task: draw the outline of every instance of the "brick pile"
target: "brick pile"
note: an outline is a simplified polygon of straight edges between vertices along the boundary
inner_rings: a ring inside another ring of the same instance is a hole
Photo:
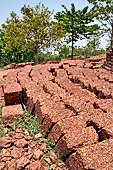
[[[113,50],[109,52],[106,54],[106,60],[103,66],[104,68],[108,70],[113,71]]]
[[[97,144],[93,144],[93,145],[80,148],[78,148],[76,149],[76,153],[73,153],[66,161],[69,168],[69,169],[73,169],[75,167],[74,169],[78,170],[94,169],[97,170],[97,169],[104,170],[102,169],[108,170],[112,170],[113,168],[113,159],[112,161],[113,155],[113,139],[108,139],[110,140],[107,140]]]
[[[5,66],[4,68],[5,70],[12,69],[22,68],[29,65],[34,65],[34,62],[26,62],[24,63],[18,63],[20,64],[12,63],[10,64]]]
[[[22,89],[20,85],[17,80],[17,75],[19,71],[20,70],[16,71],[14,70],[8,73],[6,78],[4,82],[3,89],[4,91],[5,105],[9,105],[18,104],[22,103]]]
[[[24,129],[19,127],[12,131],[10,137],[1,137],[0,140],[0,170],[6,170],[4,169],[11,170],[22,170],[20,169],[29,170],[46,170],[50,169],[55,170],[67,170],[64,163],[62,162],[58,162],[58,160],[54,152],[51,150],[48,155],[48,158],[47,158],[45,153],[48,151],[48,147],[46,143],[44,142],[47,142],[47,139],[43,138],[44,137],[37,138],[34,136],[28,135],[24,135],[26,130],[27,129]]]
[[[22,118],[24,114],[21,104],[17,104],[19,105],[12,105],[3,107],[2,112],[2,122],[4,123],[6,123],[9,122],[7,123],[15,121],[17,119]]]
[[[26,66],[26,68],[17,69],[14,73],[7,74],[7,76],[3,86],[6,104],[10,105],[19,103],[24,102],[27,108],[30,113],[34,113],[37,120],[40,124],[40,126],[46,136],[50,138],[51,142],[55,145],[56,150],[60,156],[64,159],[69,169],[70,170],[84,170],[88,169],[103,170],[113,170],[113,159],[112,161],[113,154],[113,88],[112,84],[113,80],[113,74],[109,71],[101,67],[95,68],[95,62],[101,61],[100,57],[96,57],[91,60],[61,60],[61,62],[56,64],[52,63],[42,64],[35,66]],[[10,87],[14,84],[13,88]],[[103,59],[101,55],[102,61]]]

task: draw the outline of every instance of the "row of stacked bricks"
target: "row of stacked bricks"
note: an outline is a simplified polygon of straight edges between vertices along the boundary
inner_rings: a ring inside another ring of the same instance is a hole
[[[35,67],[31,73],[32,80],[34,80],[31,84],[32,88],[35,81],[35,91],[33,87],[31,92],[30,84],[26,88],[26,95],[28,99],[27,107],[29,108],[29,102],[30,104],[30,109],[32,105],[33,106],[31,110],[35,110],[35,115],[40,123],[42,129],[45,134],[47,134],[51,141],[56,147],[56,149],[60,156],[67,158],[66,162],[70,170],[71,169],[86,169],[87,166],[89,170],[90,169],[99,167],[99,169],[108,167],[112,169],[111,157],[109,161],[104,161],[108,159],[108,150],[105,151],[105,157],[101,156],[98,164],[94,161],[97,161],[91,155],[85,159],[91,159],[91,166],[90,163],[83,161],[81,164],[82,154],[80,158],[75,159],[75,154],[78,150],[78,148],[89,148],[89,153],[93,153],[89,146],[95,146],[97,151],[97,155],[98,157],[98,153],[102,154],[97,150],[102,147],[98,147],[98,143],[104,145],[103,142],[108,146],[109,140],[112,144],[109,146],[112,151],[113,144],[112,141],[113,130],[111,125],[112,121],[111,118],[113,117],[109,109],[109,114],[106,115],[105,113],[108,108],[112,108],[112,99],[106,99],[109,106],[106,106],[104,112],[101,108],[104,103],[104,99],[100,100],[92,93],[85,89],[83,90],[80,84],[73,84],[66,75],[66,71],[58,68],[62,66],[55,66],[55,67],[51,65],[51,68],[46,65],[47,68],[40,66]],[[98,99],[100,102],[98,108],[95,109]],[[33,95],[33,91],[38,92]],[[52,75],[49,73],[52,72]],[[65,68],[69,66],[65,66]]]
[[[69,169],[70,170],[86,170],[90,169],[101,170],[105,169],[108,170],[113,170],[113,117],[112,112],[113,114],[112,89],[111,83],[113,80],[113,76],[107,71],[103,69],[95,70],[89,69],[90,63],[86,63],[82,60],[76,60],[74,61],[62,61],[58,64],[54,64],[39,65],[22,69],[14,73],[16,81],[12,83],[18,85],[21,89],[22,97],[16,101],[24,102],[29,112],[34,112],[36,118],[39,122],[44,134],[46,134],[50,139],[52,143],[56,147],[56,151],[59,153],[60,157],[64,158]],[[8,74],[4,86],[4,94],[6,97],[7,87],[5,85],[10,78],[10,74]],[[9,94],[12,94],[9,87]],[[9,86],[12,85],[9,82]]]
[[[110,159],[113,159],[111,158],[110,157],[108,162],[107,157],[108,155],[108,158],[110,153],[113,156],[113,149],[111,146],[112,151],[110,152],[109,153],[109,149],[108,150],[104,152],[104,148],[108,147],[109,140],[106,140],[112,138],[113,134],[113,114],[112,116],[113,111],[112,92],[113,88],[112,88],[111,84],[113,81],[113,76],[107,71],[103,69],[95,70],[84,69],[84,70],[80,68],[75,69],[74,67],[72,68],[68,68],[67,66],[66,70],[68,74],[71,81],[75,83],[80,84],[83,89],[86,89],[96,96],[96,100],[95,100],[90,97],[90,100],[94,101],[93,105],[94,107],[94,111],[87,123],[88,126],[93,126],[96,130],[97,133],[99,137],[99,143],[96,145],[91,145],[91,147],[84,147],[81,149],[77,149],[77,152],[73,154],[67,159],[67,163],[71,170],[74,165],[78,166],[74,169],[112,169],[113,167],[113,163]],[[79,158],[80,162],[76,164],[75,163]],[[91,115],[91,110],[88,109],[87,113],[89,112]],[[97,150],[101,151],[102,152],[97,152]],[[104,156],[102,155],[106,155],[106,159]],[[111,128],[111,132],[109,131]],[[102,147],[101,148],[101,149],[98,148]],[[106,161],[103,160],[105,159]]]
[[[113,52],[111,51],[107,53],[106,56],[106,60],[104,64],[104,68],[109,69],[107,70],[113,71]]]
[[[23,87],[24,83],[28,82],[28,75],[31,69],[31,66],[26,66],[25,68],[12,70],[9,72],[5,78],[5,81],[3,83],[2,89],[4,93],[5,107],[3,107],[2,112],[2,120],[4,123],[11,122],[12,122],[17,119],[21,117],[23,117],[24,113],[22,108],[23,96]]]

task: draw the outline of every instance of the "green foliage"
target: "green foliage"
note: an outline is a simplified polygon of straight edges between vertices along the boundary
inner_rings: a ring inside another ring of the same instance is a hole
[[[38,5],[33,8],[28,5],[29,6],[23,5],[25,6],[21,8],[22,19],[19,18],[16,13],[12,12],[11,13],[10,19],[6,19],[6,24],[2,24],[2,28],[5,33],[3,37],[3,40],[5,44],[4,50],[3,54],[7,53],[7,58],[9,55],[11,60],[10,63],[12,60],[11,56],[14,56],[18,62],[22,61],[25,56],[26,59],[26,55],[29,55],[30,52],[30,57],[33,56],[35,61],[38,62],[38,60],[37,51],[42,50],[51,46],[61,38],[62,38],[63,34],[63,30],[61,28],[63,23],[62,22],[58,23],[51,21],[52,12],[47,8],[49,7],[45,7],[44,4],[39,3]],[[23,56],[23,52],[27,54],[24,55]],[[29,60],[28,57],[27,60]]]
[[[110,24],[110,26],[113,22],[113,1],[111,0],[88,0],[89,3],[93,4],[94,9],[96,14],[96,18],[101,22],[102,26],[104,26],[106,29],[107,32],[109,29],[108,24]]]
[[[10,17],[11,18],[7,18],[6,23],[2,24],[2,28],[0,31],[0,63],[4,63],[4,65],[14,62],[16,63],[23,62],[31,61],[40,62],[51,60],[59,60],[63,58],[67,58],[70,54],[70,48],[65,45],[61,45],[60,39],[68,43],[72,42],[72,54],[83,54],[84,49],[74,49],[74,42],[78,41],[78,39],[89,38],[93,35],[98,35],[96,31],[99,28],[97,24],[92,25],[93,20],[94,22],[94,17],[98,17],[97,12],[95,12],[96,8],[94,9],[88,10],[88,7],[86,7],[81,10],[76,10],[73,2],[71,5],[71,9],[69,10],[63,5],[64,10],[60,12],[56,13],[55,18],[58,22],[52,21],[52,16],[53,12],[51,12],[48,8],[44,6],[44,4],[39,3],[36,7],[32,7],[24,5],[21,9],[22,18],[20,18],[15,12],[11,12]],[[58,54],[53,55],[51,52],[44,52],[51,47],[55,48]],[[87,47],[89,51],[94,51],[94,42],[91,40],[89,48]],[[110,0],[108,4],[112,3]],[[98,2],[96,0],[91,0],[94,1]],[[64,39],[61,38],[64,37]]]
[[[2,64],[3,62],[5,66],[6,65],[12,63],[12,62],[17,63],[23,62],[34,61],[33,53],[28,49],[24,50],[20,48],[15,46],[15,48],[7,48],[9,49],[5,48],[3,49],[2,52]]]
[[[55,146],[52,145],[50,141],[50,139],[46,139],[48,140],[45,142],[47,145],[47,151],[45,152],[46,154],[46,158],[48,158],[50,154],[49,153],[51,150],[55,153],[58,158],[58,155],[55,149]]]
[[[68,57],[70,53],[69,48],[70,47],[67,47],[64,43],[63,45],[59,45],[55,50],[59,51],[58,52],[58,55],[59,59],[66,58]]]
[[[7,21],[9,25],[7,25],[7,28],[5,24],[2,26],[5,27],[1,30],[0,35],[1,48],[0,49],[1,49],[0,58],[1,63],[5,65],[9,64],[13,62],[17,63],[22,62],[29,61],[33,61],[33,55],[30,49],[24,48],[24,45],[20,44],[20,43],[17,39],[16,41],[16,36],[17,36],[15,32],[14,31],[12,36],[10,36],[10,30],[12,35],[12,32],[14,28],[14,26],[12,26],[12,22],[14,22],[10,20],[10,22],[7,18]],[[14,37],[15,35],[15,39]]]
[[[97,24],[91,25],[91,23],[95,21],[94,20],[95,15],[93,10],[88,11],[88,7],[86,7],[81,10],[77,10],[76,11],[75,6],[72,2],[71,6],[71,10],[69,10],[63,5],[61,6],[65,9],[61,12],[57,12],[55,16],[55,19],[59,22],[64,22],[63,28],[65,32],[66,34],[67,32],[67,43],[73,42],[72,43],[72,59],[73,57],[73,52],[74,42],[75,42],[79,39],[88,38],[88,36],[93,34],[95,30],[96,31],[99,28]]]
[[[96,15],[96,19],[101,23],[101,30],[105,33],[109,33],[109,36],[111,40],[111,50],[113,47],[113,0],[88,0],[88,2],[92,4]]]
[[[0,66],[0,71],[3,70],[2,66],[1,68]]]
[[[64,46],[60,46],[54,49],[57,53],[57,54],[54,53],[53,55],[52,52],[49,51],[47,52],[38,51],[38,55],[37,53],[39,59],[39,63],[43,62],[52,61],[59,61],[64,58],[67,58],[69,54],[69,49],[70,48],[66,47],[66,45],[62,45]]]
[[[85,48],[86,50],[85,56],[88,57],[98,55],[106,52],[102,49],[99,49],[100,41],[101,36],[103,36],[98,32],[97,31],[96,35],[92,35],[90,38],[90,40],[88,40],[88,42]],[[103,53],[100,53],[101,52]]]
[[[56,55],[53,55],[52,52],[47,51],[47,52],[38,51],[37,54],[39,63],[44,62],[51,61],[52,60],[56,60]]]
[[[99,48],[101,35],[99,32],[96,32],[96,34],[91,35],[90,38],[87,43],[86,46],[79,47],[75,46],[73,50],[74,50],[74,56],[76,59],[76,56],[83,56],[87,58],[93,56],[106,53],[107,52],[103,49],[101,49]],[[63,58],[69,58],[67,57],[72,56],[70,55],[71,53],[71,46],[68,46],[64,44],[60,44],[55,50],[58,52],[58,56],[60,59]]]
[[[89,57],[98,55],[103,54],[107,53],[106,52],[105,50],[101,48],[102,49],[96,48],[94,50],[93,45],[94,42],[93,41],[88,41],[87,45],[81,48],[79,47],[75,47],[74,49],[74,53],[77,55],[74,57],[79,56],[84,56],[85,58],[89,58]]]
[[[2,50],[4,45],[3,44],[3,36],[4,34],[2,30],[0,28],[0,64],[3,63],[2,58]]]

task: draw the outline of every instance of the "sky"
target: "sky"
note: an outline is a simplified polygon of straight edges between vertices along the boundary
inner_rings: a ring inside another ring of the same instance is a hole
[[[49,10],[53,11],[54,9],[54,15],[57,12],[62,10],[63,8],[61,6],[62,4],[66,6],[69,10],[70,8],[70,4],[73,3],[74,3],[77,10],[80,9],[85,8],[83,7],[88,6],[90,7],[87,1],[88,0],[0,0],[0,27],[1,25],[1,24],[5,23],[6,19],[10,17],[10,13],[13,11],[19,16],[21,15],[20,10],[22,6],[23,8],[24,4],[26,5],[30,5],[32,7],[36,6],[39,2],[45,3],[43,4],[46,6],[48,6]],[[106,40],[107,36],[104,36],[106,37],[102,38],[101,46],[99,46],[105,48],[106,46]],[[86,40],[82,40],[82,42],[80,41],[77,42],[77,45],[84,45],[88,42]]]

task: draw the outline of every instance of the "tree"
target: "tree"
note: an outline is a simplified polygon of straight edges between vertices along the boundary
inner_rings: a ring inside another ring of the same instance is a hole
[[[22,31],[22,20],[20,19],[19,18],[16,13],[12,12],[11,11],[10,18],[11,19],[7,18],[6,23],[7,24],[2,24],[2,30],[4,33],[3,37],[2,38],[4,45],[3,50],[2,48],[3,61],[5,65],[10,63],[13,62],[17,62],[15,63],[22,62],[25,60],[24,56],[26,56],[26,53],[31,56],[32,51],[29,50],[29,48],[27,48],[26,43],[26,39],[25,41],[24,35]]]
[[[4,44],[3,40],[4,32],[3,33],[2,29],[0,29],[0,64],[4,64],[3,63],[2,50],[3,50]]]
[[[67,58],[69,55],[70,54],[69,47],[66,46],[66,44],[59,44],[59,46],[55,49],[58,53],[59,59],[63,58]]]
[[[71,10],[70,11],[66,8],[67,7],[63,5],[61,6],[65,9],[61,12],[57,12],[55,16],[55,19],[59,22],[63,21],[64,23],[63,30],[64,28],[64,31],[68,34],[67,38],[68,36],[67,43],[73,42],[72,43],[72,59],[73,57],[74,42],[75,42],[79,39],[88,38],[88,36],[93,34],[93,32],[99,28],[97,24],[91,25],[91,21],[92,23],[94,20],[95,15],[94,14],[93,10],[88,11],[88,7],[86,7],[81,10],[76,10],[74,5],[72,2],[71,6]]]
[[[53,12],[49,11],[48,7],[45,7],[44,4],[39,3],[38,5],[33,8],[33,7],[28,6],[24,5],[25,6],[21,8],[22,18],[20,19],[17,15],[16,13],[12,12],[11,14],[11,18],[9,19],[7,19],[6,24],[3,24],[2,27],[4,29],[5,33],[4,40],[6,44],[6,47],[11,48],[11,47],[16,48],[23,49],[25,52],[27,48],[28,49],[33,53],[35,61],[38,62],[38,59],[37,52],[45,48],[49,47],[54,44],[54,42],[61,38],[63,33],[62,29],[61,29],[63,22],[57,23],[51,20],[52,13]]]
[[[93,4],[93,7],[95,11],[97,20],[100,22],[102,27],[103,31],[109,33],[111,38],[111,43],[110,48],[113,52],[113,0],[88,0],[89,3]]]
[[[96,34],[92,35],[91,36],[89,41],[88,39],[88,42],[86,46],[89,50],[90,48],[89,52],[90,50],[90,56],[94,56],[97,55],[97,50],[99,49],[100,41],[100,40],[103,35],[100,35],[102,34],[98,31],[96,31]]]
[[[1,53],[3,44],[2,39],[2,33],[0,29],[0,59],[1,57]]]

